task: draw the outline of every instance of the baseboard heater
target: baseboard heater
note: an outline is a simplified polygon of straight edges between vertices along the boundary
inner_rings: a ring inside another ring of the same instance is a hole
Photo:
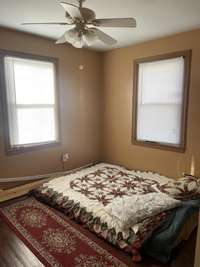
[[[37,181],[39,180],[52,178],[67,175],[74,172],[81,170],[81,169],[89,167],[97,163],[90,163],[74,169],[66,171],[57,172],[48,174],[38,175],[23,177],[4,178],[0,178],[0,183],[5,183],[20,182]]]
[[[28,193],[44,183],[49,181],[57,177],[68,175],[72,173],[76,172],[84,168],[86,168],[94,165],[96,163],[89,163],[91,164],[84,165],[80,167],[67,171],[58,172],[49,174],[31,176],[25,177],[5,178],[0,178],[0,186],[2,185],[3,187],[3,183],[12,183],[28,182],[24,184],[16,186],[6,189],[0,189],[0,203],[13,199],[27,195]]]

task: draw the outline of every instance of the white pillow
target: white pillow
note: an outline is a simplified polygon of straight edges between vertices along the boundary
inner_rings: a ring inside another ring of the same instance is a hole
[[[162,193],[148,193],[150,194],[141,195],[127,196],[115,198],[110,204],[105,207],[106,212],[112,217],[117,218],[122,224],[122,228],[126,229],[148,218],[156,215],[162,212],[176,207],[181,205],[181,201],[173,199],[166,194]]]

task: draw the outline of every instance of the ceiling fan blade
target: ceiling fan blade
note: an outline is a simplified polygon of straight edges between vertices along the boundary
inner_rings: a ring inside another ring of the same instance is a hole
[[[99,40],[108,45],[113,45],[117,43],[117,40],[114,39],[110,36],[104,32],[96,28],[90,28],[90,30],[92,30],[97,36]]]
[[[40,22],[42,23],[23,23],[20,25],[73,25],[65,22],[50,22],[46,23]]]
[[[75,18],[83,18],[80,10],[79,7],[76,6],[70,3],[60,2],[61,5],[65,10],[67,14],[68,15],[70,16],[68,17]]]
[[[135,19],[133,18],[115,18],[111,19],[97,19],[93,21],[93,23],[95,26],[106,27],[125,27],[129,28],[136,27],[137,24]]]

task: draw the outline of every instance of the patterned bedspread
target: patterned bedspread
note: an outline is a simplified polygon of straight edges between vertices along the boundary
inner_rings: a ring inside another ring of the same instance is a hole
[[[101,163],[66,176],[58,178],[44,184],[36,190],[34,192],[35,196],[41,200],[61,210],[72,218],[82,223],[86,227],[100,236],[129,253],[132,253],[133,259],[135,261],[139,261],[140,257],[139,250],[141,246],[146,239],[151,234],[153,230],[159,226],[160,222],[166,218],[167,214],[165,211],[156,216],[148,218],[126,230],[122,230],[119,220],[112,217],[107,213],[105,207],[117,197],[128,196],[132,196],[136,194],[144,194],[156,192],[162,192],[164,187],[171,179],[157,174],[148,172],[130,171],[122,167]]]

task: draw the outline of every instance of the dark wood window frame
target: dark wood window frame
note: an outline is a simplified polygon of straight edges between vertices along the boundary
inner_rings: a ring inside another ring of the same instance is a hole
[[[0,49],[0,87],[1,107],[1,111],[3,115],[4,141],[5,139],[5,153],[8,155],[13,155],[21,153],[43,149],[53,147],[61,144],[61,131],[60,114],[60,110],[59,106],[60,102],[59,94],[58,73],[58,59],[56,58],[38,55],[31,54]],[[8,119],[8,112],[6,94],[5,72],[4,69],[4,58],[7,56],[15,57],[17,58],[34,60],[39,61],[49,62],[54,64],[54,73],[55,89],[56,95],[55,93],[56,101],[57,126],[58,136],[58,140],[53,141],[30,144],[19,146],[11,146],[10,141],[10,137]]]
[[[192,50],[186,50],[184,51],[176,52],[162,55],[145,58],[134,60],[134,84],[133,103],[133,107],[132,140],[132,144],[142,146],[172,151],[182,153],[184,153],[186,149],[187,129],[187,121],[189,92],[190,76],[191,62]],[[184,81],[183,104],[182,108],[181,131],[181,142],[179,146],[174,145],[165,143],[154,142],[148,141],[143,141],[137,140],[137,126],[138,94],[138,86],[139,66],[141,63],[145,63],[164,60],[176,58],[179,57],[184,57],[185,62],[184,71]]]

